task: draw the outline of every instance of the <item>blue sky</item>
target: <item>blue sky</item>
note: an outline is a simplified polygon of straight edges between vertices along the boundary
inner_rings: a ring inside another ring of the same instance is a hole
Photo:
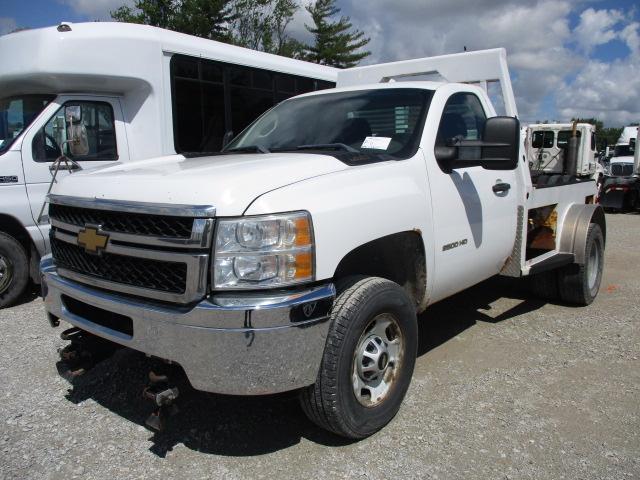
[[[507,48],[520,113],[524,120],[567,120],[574,116],[596,116],[612,127],[640,120],[640,3],[630,0],[403,0],[337,0],[342,13],[350,16],[353,23],[371,38],[368,48],[373,54],[364,63],[406,59],[461,51],[465,45],[470,50],[503,46]],[[134,0],[0,0],[0,35],[18,27],[36,28],[56,24],[63,20],[74,22],[109,19],[109,12],[124,2],[131,4]],[[303,26],[310,21],[303,8],[289,28],[290,35],[304,40],[309,36]]]

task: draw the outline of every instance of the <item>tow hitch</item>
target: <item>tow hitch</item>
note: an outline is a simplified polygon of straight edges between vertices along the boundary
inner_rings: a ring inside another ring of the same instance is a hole
[[[122,348],[117,345],[87,332],[76,327],[63,331],[60,335],[61,339],[71,343],[58,351],[61,359],[66,369],[66,373],[73,378],[82,375],[99,363],[112,355],[117,349]]]
[[[147,426],[156,431],[163,431],[166,425],[166,421],[169,416],[175,415],[178,411],[175,401],[179,395],[179,391],[177,387],[170,385],[169,379],[168,375],[155,373],[154,371],[149,371],[149,384],[143,391],[143,397],[153,403],[156,408],[150,415],[145,422]]]

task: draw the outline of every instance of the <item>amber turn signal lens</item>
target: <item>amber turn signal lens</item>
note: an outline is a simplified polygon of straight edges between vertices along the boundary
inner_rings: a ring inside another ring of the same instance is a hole
[[[295,245],[298,246],[308,246],[312,243],[310,223],[308,217],[300,217],[295,220],[295,226],[296,230]]]
[[[311,252],[304,252],[295,254],[295,270],[296,268],[294,279],[306,279],[312,277],[313,273],[313,260]]]

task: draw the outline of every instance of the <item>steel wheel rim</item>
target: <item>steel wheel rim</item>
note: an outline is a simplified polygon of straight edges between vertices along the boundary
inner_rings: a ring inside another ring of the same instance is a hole
[[[590,290],[594,290],[597,280],[599,271],[600,257],[600,252],[595,241],[592,245],[591,250],[589,254],[588,265],[588,285]]]
[[[13,275],[13,271],[12,264],[4,257],[0,255],[0,294],[4,292],[10,286]]]
[[[352,383],[354,395],[360,404],[366,407],[373,407],[379,405],[387,398],[397,382],[397,376],[401,369],[405,346],[405,342],[399,325],[395,317],[387,312],[373,318],[361,335],[355,350],[352,371]]]

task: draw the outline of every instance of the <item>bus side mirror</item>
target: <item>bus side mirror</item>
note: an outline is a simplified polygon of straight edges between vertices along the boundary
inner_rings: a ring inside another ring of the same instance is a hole
[[[81,122],[82,118],[82,113],[80,105],[70,105],[65,107],[65,118],[67,123],[71,123],[76,124]]]

